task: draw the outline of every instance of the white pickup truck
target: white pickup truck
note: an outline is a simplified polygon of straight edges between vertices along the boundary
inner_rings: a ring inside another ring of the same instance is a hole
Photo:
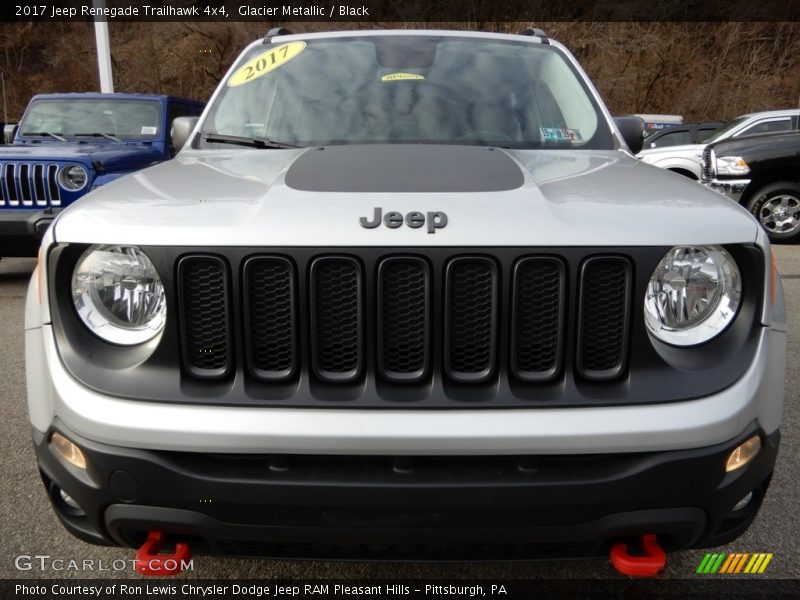
[[[702,153],[706,145],[719,141],[747,136],[800,130],[800,109],[792,109],[745,114],[729,121],[701,144],[678,145],[660,148],[653,148],[641,151],[636,156],[645,162],[680,174],[698,181],[701,177],[702,159]]]

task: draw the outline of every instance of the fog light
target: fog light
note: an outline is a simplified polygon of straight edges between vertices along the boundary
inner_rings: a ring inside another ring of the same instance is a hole
[[[731,512],[736,512],[746,507],[750,503],[753,498],[753,493],[749,492],[746,496],[743,497],[740,501],[735,504],[731,510]]]
[[[60,496],[64,503],[71,508],[80,510],[80,507],[74,499],[70,496],[62,489],[60,491]]]
[[[84,517],[85,513],[74,499],[62,489],[56,485],[55,485],[52,490],[54,492],[53,497],[54,502],[62,514],[72,517]]]
[[[87,464],[86,458],[81,449],[65,437],[56,431],[51,438],[51,445],[64,460],[76,467],[85,471]]]
[[[760,436],[756,435],[747,440],[731,452],[726,463],[726,472],[731,472],[744,466],[750,462],[759,453],[761,446]]]

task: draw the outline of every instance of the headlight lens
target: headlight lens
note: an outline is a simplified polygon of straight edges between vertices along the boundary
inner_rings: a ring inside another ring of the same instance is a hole
[[[738,176],[748,174],[750,170],[749,166],[743,158],[735,156],[729,156],[725,157],[716,157],[716,172],[720,175]]]
[[[650,279],[645,299],[645,323],[651,334],[661,341],[678,346],[691,346],[704,343],[719,335],[734,319],[741,302],[741,280],[739,270],[733,258],[721,246],[706,246],[676,247],[670,250],[659,263]]]
[[[111,343],[122,345],[133,345],[143,343],[153,338],[163,330],[166,318],[166,298],[162,282],[153,264],[140,248],[133,246],[105,245],[95,245],[85,251],[74,270],[72,280],[72,298],[80,318],[95,335]]]
[[[76,191],[82,189],[86,184],[88,179],[88,175],[85,169],[79,165],[72,165],[61,168],[58,178],[62,187],[70,191]]]

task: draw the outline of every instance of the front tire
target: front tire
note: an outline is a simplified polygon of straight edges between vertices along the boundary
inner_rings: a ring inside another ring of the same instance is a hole
[[[771,241],[778,242],[786,242],[793,241],[800,236],[800,184],[792,182],[778,182],[766,186],[758,190],[748,202],[747,207],[767,232]]]

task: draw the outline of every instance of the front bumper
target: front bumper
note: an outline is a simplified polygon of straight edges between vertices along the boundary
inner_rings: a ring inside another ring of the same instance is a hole
[[[47,208],[42,210],[22,209],[10,209],[4,206],[0,211],[0,257],[36,257],[44,233],[62,209]]]
[[[704,181],[705,185],[710,188],[727,196],[738,203],[740,201],[745,190],[750,183],[750,179],[732,180],[723,180],[713,179],[708,181]]]
[[[757,420],[768,434],[779,427],[784,391],[786,333],[767,327],[760,328],[753,362],[733,385],[711,396],[678,402],[613,407],[443,410],[298,409],[294,408],[170,404],[115,398],[84,386],[67,371],[56,350],[52,326],[46,325],[25,331],[29,410],[32,426],[45,433],[57,418],[78,434],[102,443],[146,449],[185,452],[321,454],[344,455],[445,455],[592,454],[659,451],[702,447],[726,442],[740,433],[744,424]]]
[[[228,455],[138,450],[86,441],[57,422],[54,428],[82,447],[90,465],[85,473],[65,464],[48,444],[51,435],[34,431],[35,447],[43,479],[58,516],[70,532],[91,543],[139,546],[149,530],[163,531],[171,541],[188,541],[196,554],[254,555],[274,557],[358,559],[482,559],[605,556],[611,543],[654,532],[667,551],[724,544],[743,533],[755,517],[768,486],[777,455],[780,433],[765,434],[754,422],[729,442],[699,449],[644,453],[555,456],[439,457]],[[761,435],[762,451],[746,466],[728,474],[723,468],[730,451],[753,434]],[[73,498],[85,514],[81,516],[61,500],[60,489]],[[732,513],[732,507],[752,491],[750,504]]]

